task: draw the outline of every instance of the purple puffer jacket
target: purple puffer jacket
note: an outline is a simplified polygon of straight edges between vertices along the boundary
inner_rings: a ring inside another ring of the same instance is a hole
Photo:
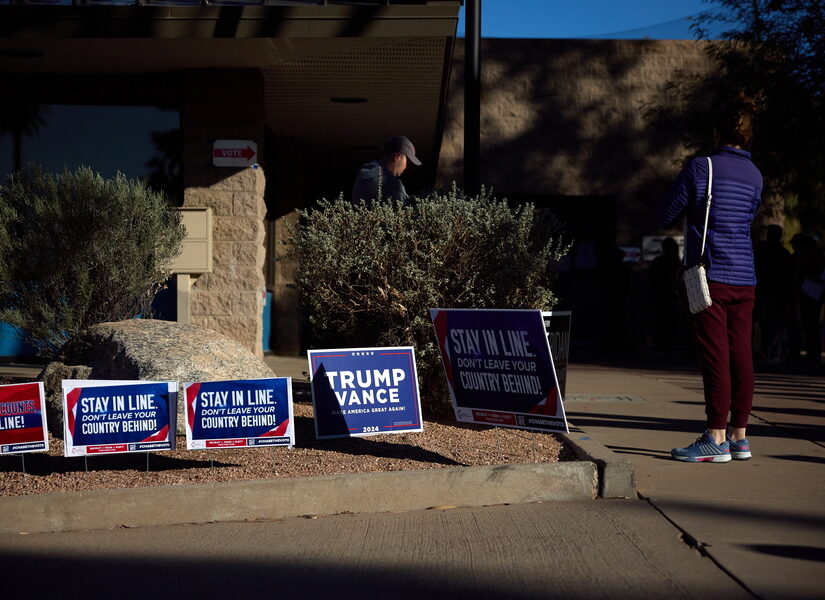
[[[708,280],[737,286],[752,286],[756,283],[751,232],[751,225],[760,204],[763,185],[762,175],[752,161],[750,152],[724,145],[711,155],[713,166],[712,199],[704,257]],[[702,241],[708,173],[706,157],[697,157],[688,162],[669,191],[660,207],[660,224],[667,228],[673,227],[687,214],[688,227],[685,243],[688,266],[698,264]]]

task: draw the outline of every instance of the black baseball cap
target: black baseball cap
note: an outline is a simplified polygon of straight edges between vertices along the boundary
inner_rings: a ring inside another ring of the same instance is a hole
[[[415,148],[411,141],[406,136],[396,136],[387,141],[384,146],[383,152],[383,156],[388,156],[397,152],[403,154],[414,164],[419,166],[423,163],[415,156]]]

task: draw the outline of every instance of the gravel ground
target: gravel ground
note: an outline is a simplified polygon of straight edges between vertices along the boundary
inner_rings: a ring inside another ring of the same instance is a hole
[[[210,483],[228,481],[438,468],[465,466],[574,460],[573,453],[557,435],[509,429],[460,424],[451,420],[425,420],[423,433],[386,434],[367,437],[315,440],[312,407],[307,395],[296,391],[294,404],[296,443],[295,448],[216,449],[187,451],[185,437],[178,436],[176,451],[145,454],[141,453],[73,458],[63,458],[63,441],[51,437],[49,452],[25,454],[25,475],[20,455],[0,455],[0,496],[37,494],[115,488]]]

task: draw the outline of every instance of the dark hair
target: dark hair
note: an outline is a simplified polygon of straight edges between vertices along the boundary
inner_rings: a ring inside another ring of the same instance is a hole
[[[755,111],[755,103],[741,91],[736,97],[729,101],[721,103],[715,114],[714,124],[720,143],[736,145],[745,148],[750,148],[753,130],[753,119]]]

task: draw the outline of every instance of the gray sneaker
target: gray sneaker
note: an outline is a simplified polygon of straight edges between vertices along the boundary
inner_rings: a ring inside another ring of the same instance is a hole
[[[735,441],[729,436],[726,437],[730,447],[731,457],[735,460],[749,460],[753,455],[751,454],[749,441],[746,437],[739,441]]]
[[[675,448],[671,450],[671,454],[674,459],[685,462],[728,462],[732,459],[728,441],[723,441],[719,446],[715,443],[710,433],[707,430],[703,435],[698,438],[694,443],[684,448]]]

